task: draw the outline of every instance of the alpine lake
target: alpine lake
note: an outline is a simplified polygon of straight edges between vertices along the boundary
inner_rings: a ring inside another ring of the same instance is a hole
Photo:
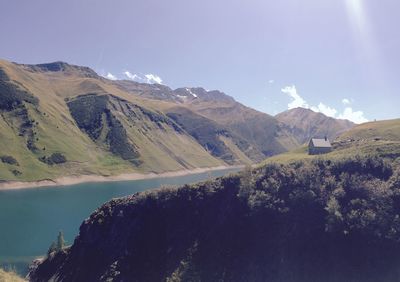
[[[164,177],[148,179],[127,181],[91,183],[86,183],[67,186],[55,186],[0,191],[0,267],[7,269],[12,269],[22,275],[27,274],[29,264],[36,258],[45,255],[52,242],[56,240],[59,231],[63,232],[67,245],[72,244],[79,231],[79,226],[93,211],[104,203],[114,198],[126,196],[142,191],[160,188],[161,186],[180,185],[204,181],[208,179],[222,176],[239,171],[238,167],[220,170],[174,177]]]

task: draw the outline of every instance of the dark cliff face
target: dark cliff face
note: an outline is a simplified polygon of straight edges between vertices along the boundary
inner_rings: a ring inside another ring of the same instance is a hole
[[[56,62],[48,63],[32,65],[25,64],[21,64],[21,67],[22,66],[29,70],[33,72],[63,72],[68,75],[69,74],[77,74],[83,77],[92,78],[99,78],[99,77],[96,72],[88,67],[73,65],[69,64],[65,62],[58,61]]]
[[[31,274],[31,281],[137,281],[396,281],[400,276],[400,170],[379,159],[358,159],[342,161],[318,161],[288,165],[271,165],[252,171],[245,171],[239,176],[232,176],[201,184],[148,192],[110,201],[93,213],[81,226],[79,235],[71,248],[48,258]]]

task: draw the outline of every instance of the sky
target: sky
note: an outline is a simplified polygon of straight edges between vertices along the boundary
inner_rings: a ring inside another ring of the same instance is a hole
[[[21,63],[40,63],[60,61],[91,67],[100,74],[111,79],[130,79],[144,82],[165,84],[173,88],[200,86],[210,90],[217,89],[230,95],[243,104],[273,115],[294,107],[304,107],[338,118],[346,118],[358,123],[373,120],[400,118],[399,82],[400,64],[400,19],[398,15],[400,0],[261,0],[89,0],[0,0],[0,58]]]

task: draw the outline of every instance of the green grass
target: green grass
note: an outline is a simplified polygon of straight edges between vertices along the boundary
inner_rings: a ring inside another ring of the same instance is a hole
[[[276,162],[277,163],[292,163],[301,160],[313,159],[318,158],[335,160],[358,155],[363,155],[378,156],[392,159],[396,159],[400,157],[400,119],[395,120],[381,121],[368,123],[357,126],[351,130],[338,137],[333,143],[333,151],[330,153],[322,155],[308,155],[308,150],[307,146],[302,146],[301,148],[269,158],[262,163],[263,164]]]
[[[105,82],[97,79],[88,78],[73,74],[31,72],[19,66],[1,60],[0,67],[4,69],[11,80],[16,80],[31,94],[39,100],[38,105],[23,102],[27,110],[29,120],[34,120],[32,128],[35,144],[38,150],[30,151],[26,145],[27,136],[19,136],[19,129],[22,118],[14,117],[9,110],[0,110],[0,156],[11,156],[18,161],[19,166],[4,163],[0,161],[0,181],[18,180],[23,181],[33,181],[47,179],[54,179],[59,177],[85,175],[91,174],[108,176],[136,172],[161,172],[178,170],[189,168],[218,166],[225,164],[211,155],[189,135],[184,132],[176,132],[175,124],[168,124],[169,119],[165,115],[156,113],[152,107],[147,107],[147,101],[137,101],[134,95],[128,94]],[[117,97],[111,100],[113,104],[110,108],[123,106],[125,100],[142,108],[142,115],[138,118],[129,118],[123,114],[121,110],[113,110],[113,114],[126,131],[126,142],[134,144],[140,155],[139,168],[128,160],[124,160],[125,156],[117,153],[109,147],[112,142],[104,136],[102,142],[93,141],[88,134],[79,129],[67,105],[66,100],[76,96],[103,90]],[[63,164],[49,165],[40,161],[39,158],[50,156],[54,153],[62,153],[68,161]],[[15,170],[21,171],[20,175],[14,175]]]
[[[307,146],[303,146],[299,148],[288,152],[271,157],[265,160],[261,165],[263,165],[267,163],[276,163],[274,162],[281,163],[289,163],[294,162],[299,160],[310,159],[317,157],[315,156],[308,155],[308,150]]]
[[[188,105],[194,112],[182,107],[179,111],[166,102],[144,99],[120,89],[113,83],[93,77],[82,76],[82,69],[68,68],[68,72],[49,72],[35,71],[31,68],[0,61],[0,66],[11,81],[17,81],[26,93],[38,99],[38,103],[32,103],[22,99],[20,112],[4,108],[0,112],[0,156],[11,156],[18,161],[19,166],[0,162],[0,181],[16,180],[31,181],[89,174],[102,175],[113,175],[135,172],[161,172],[223,165],[227,163],[235,164],[261,160],[264,156],[290,148],[296,141],[284,132],[275,139],[276,125],[274,119],[240,105],[210,102],[197,105]],[[397,155],[400,138],[400,120],[364,124],[343,135],[334,152],[322,157],[331,157],[357,153],[366,154],[370,153],[393,157]],[[107,95],[106,108],[101,111],[112,114],[112,119],[103,118],[99,138],[94,138],[79,128],[75,119],[72,117],[66,101],[74,101],[75,97],[90,93]],[[270,158],[266,161],[287,162],[311,158],[304,147],[293,151]],[[39,158],[48,157],[55,153],[61,153],[67,158],[67,163],[51,165],[41,162]],[[20,128],[23,123],[31,124],[34,119],[25,136],[20,136]],[[162,112],[178,116],[176,123],[180,122],[183,130]],[[132,145],[138,157],[127,156],[126,149]],[[28,150],[27,139],[33,140],[37,150]],[[346,143],[348,139],[356,139],[351,143]],[[114,131],[114,139],[108,136]],[[382,140],[374,141],[378,135]]]
[[[372,139],[378,137],[384,140],[389,140],[400,141],[400,119],[393,119],[395,120],[390,120],[371,122],[365,123],[360,125],[345,133],[338,138],[338,141],[354,138],[352,139]]]
[[[25,138],[21,137],[7,125],[4,119],[0,118],[0,153],[2,155],[9,155],[15,158],[19,162],[19,166],[5,164],[1,164],[0,176],[0,180],[18,180],[31,181],[45,179],[51,179],[67,175],[94,174],[115,174],[127,171],[132,171],[131,165],[127,162],[99,148],[85,135],[74,127],[72,123],[60,122],[56,115],[52,116],[51,112],[45,116],[39,113],[30,106],[28,110],[31,118],[39,123],[34,129],[36,133],[35,138],[39,138],[35,143],[39,150],[35,152],[28,150],[25,144]],[[58,165],[48,165],[38,160],[40,157],[47,156],[59,152],[63,154],[67,157],[67,163]],[[23,173],[18,176],[12,174],[12,169],[17,169]],[[44,108],[40,107],[41,112],[44,112]]]

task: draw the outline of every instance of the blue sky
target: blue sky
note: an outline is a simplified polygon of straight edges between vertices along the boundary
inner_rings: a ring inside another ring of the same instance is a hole
[[[182,0],[58,0],[2,0],[0,4],[0,58],[23,63],[40,63],[60,60],[93,68],[102,75],[161,82],[174,88],[186,86],[201,86],[207,89],[218,89],[234,97],[242,103],[273,115],[291,107],[302,106],[334,116],[348,118],[358,122],[366,120],[400,118],[400,105],[398,79],[400,71],[400,18],[398,14],[400,4],[399,0],[245,0],[204,0],[200,1]]]

